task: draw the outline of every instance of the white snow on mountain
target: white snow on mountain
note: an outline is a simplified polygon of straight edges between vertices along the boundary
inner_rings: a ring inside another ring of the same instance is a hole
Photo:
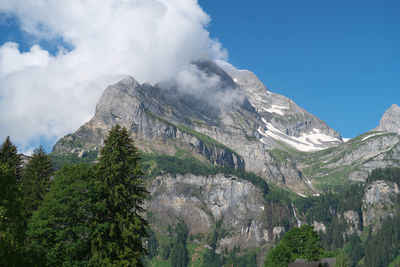
[[[342,141],[334,137],[323,134],[320,129],[315,128],[310,132],[306,134],[302,134],[300,137],[289,136],[277,129],[272,124],[268,122],[263,118],[262,120],[265,124],[267,130],[264,130],[260,127],[258,130],[259,133],[266,138],[272,138],[283,142],[301,151],[307,152],[308,151],[316,151],[321,150],[327,148],[329,144],[342,142]],[[266,144],[266,142],[263,137],[260,141]]]
[[[286,110],[289,108],[285,107],[276,105],[272,105],[271,108],[261,108],[264,110],[270,113],[276,113],[280,115],[284,115],[284,110]]]

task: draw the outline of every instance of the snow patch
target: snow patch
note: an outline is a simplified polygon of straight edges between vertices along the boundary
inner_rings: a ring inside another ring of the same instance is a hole
[[[270,113],[275,113],[280,115],[284,115],[284,110],[286,110],[289,108],[285,107],[276,105],[272,105],[271,108],[267,109],[262,107],[262,109]]]
[[[348,142],[351,138],[342,138],[342,139],[344,143]]]
[[[340,142],[340,140],[334,137],[323,134],[320,129],[315,128],[309,133],[304,133],[299,137],[289,136],[282,132],[276,128],[270,123],[266,122],[266,121],[263,117],[262,120],[268,130],[264,131],[259,127],[258,131],[261,135],[265,137],[269,137],[286,143],[301,151],[307,152],[312,151],[316,151],[324,149],[327,147],[326,144],[327,143],[335,142],[336,143]],[[260,141],[266,144],[262,137]]]
[[[367,136],[362,139],[362,141],[366,141],[365,140],[375,136],[381,135],[386,133],[384,132],[380,132],[382,133],[377,133],[370,135]]]

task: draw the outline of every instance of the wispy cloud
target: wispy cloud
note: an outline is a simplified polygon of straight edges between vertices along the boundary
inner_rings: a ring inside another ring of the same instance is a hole
[[[37,1],[27,0],[1,0],[0,5],[0,12],[19,18],[22,30],[37,40],[48,40],[61,39],[73,49],[67,49],[60,47],[57,54],[53,55],[36,44],[27,52],[21,53],[16,43],[4,43],[0,48],[0,137],[11,136],[23,148],[28,150],[35,140],[57,138],[75,130],[93,115],[96,103],[106,86],[119,80],[126,75],[131,75],[141,82],[155,83],[178,76],[185,81],[202,76],[194,76],[187,72],[187,65],[200,58],[227,59],[227,53],[218,41],[211,39],[206,27],[210,19],[195,0],[73,0],[66,1],[44,0]]]

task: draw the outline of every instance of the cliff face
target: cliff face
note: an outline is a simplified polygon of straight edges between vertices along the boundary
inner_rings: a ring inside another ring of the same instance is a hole
[[[238,247],[246,249],[259,247],[273,240],[273,225],[269,223],[267,212],[268,206],[264,201],[262,194],[259,189],[247,181],[243,181],[234,176],[220,174],[206,177],[187,174],[174,176],[169,175],[159,176],[154,179],[151,186],[151,199],[147,202],[147,207],[153,215],[152,220],[153,226],[162,231],[165,226],[174,224],[178,218],[182,218],[187,226],[190,234],[195,235],[201,233],[205,234],[219,221],[222,228],[229,233],[219,241],[219,249]]]
[[[399,189],[397,184],[387,181],[379,180],[372,183],[366,188],[363,200],[362,208],[363,212],[363,220],[364,226],[371,226],[374,232],[379,227],[383,220],[389,216],[394,216],[396,207],[397,198],[399,193]]]
[[[53,150],[58,153],[75,153],[82,156],[88,151],[99,149],[105,136],[114,124],[119,123],[130,131],[138,147],[146,152],[174,155],[177,147],[190,152],[194,155],[214,164],[226,167],[245,169],[258,175],[271,182],[287,187],[296,192],[304,194],[312,194],[319,193],[326,182],[340,175],[344,180],[364,181],[370,172],[377,167],[398,166],[400,153],[398,126],[398,106],[394,105],[386,112],[377,131],[372,131],[344,143],[339,133],[329,127],[322,121],[295,104],[292,100],[271,92],[250,71],[241,71],[230,68],[226,72],[212,62],[202,61],[195,64],[196,68],[205,76],[218,81],[217,86],[212,86],[201,93],[182,90],[175,82],[168,82],[152,86],[148,84],[140,84],[130,76],[105,90],[96,108],[95,116],[73,134],[65,137],[56,143]]]
[[[196,63],[197,68],[210,77],[219,81],[217,89],[209,89],[216,101],[210,100],[210,96],[181,90],[175,83],[171,82],[152,86],[148,84],[140,84],[130,76],[116,84],[108,87],[103,94],[96,108],[95,116],[73,134],[65,137],[56,143],[53,150],[58,153],[74,153],[82,155],[91,150],[98,150],[111,127],[117,123],[127,128],[136,142],[137,146],[146,152],[153,152],[173,155],[178,147],[200,156],[211,163],[226,167],[246,169],[263,177],[267,180],[283,185],[298,191],[307,191],[309,187],[302,178],[295,161],[283,162],[271,156],[269,149],[285,149],[292,145],[301,149],[316,150],[342,143],[340,135],[323,122],[299,107],[292,101],[282,96],[270,93],[251,72],[236,71],[232,77],[212,62],[205,61]],[[227,105],[226,98],[230,99]]]
[[[384,114],[380,121],[379,127],[375,128],[376,131],[383,131],[396,133],[400,133],[400,108],[397,104],[393,104]]]

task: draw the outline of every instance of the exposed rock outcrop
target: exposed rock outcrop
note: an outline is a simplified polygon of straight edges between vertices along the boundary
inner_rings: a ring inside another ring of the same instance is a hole
[[[88,151],[98,150],[111,127],[118,123],[129,130],[137,145],[142,151],[163,154],[174,155],[178,148],[188,151],[198,158],[220,166],[243,169],[256,174],[269,181],[288,188],[300,194],[311,195],[320,193],[316,184],[340,176],[343,180],[364,181],[372,169],[393,166],[400,166],[400,137],[398,133],[399,117],[399,107],[395,105],[385,113],[379,129],[387,132],[369,132],[344,143],[339,133],[331,128],[324,122],[306,111],[284,96],[270,92],[253,73],[229,68],[225,71],[213,62],[205,60],[194,64],[204,75],[218,81],[217,85],[198,95],[192,92],[179,89],[174,81],[154,85],[140,84],[130,76],[107,88],[104,92],[96,108],[95,116],[73,134],[66,136],[57,142],[53,150],[58,153],[75,153],[80,156],[86,155]],[[237,96],[227,106],[220,96]],[[275,149],[286,154],[274,153]]]
[[[353,234],[353,233],[357,233],[359,235],[361,234],[360,227],[360,217],[359,213],[353,210],[349,210],[344,212],[343,213],[343,218],[347,225],[346,232],[345,230],[345,235],[349,236]]]
[[[313,225],[314,231],[326,233],[326,227],[324,223],[315,221],[314,220]]]
[[[400,108],[397,104],[393,104],[384,114],[380,121],[379,127],[375,128],[376,131],[385,131],[389,132],[398,133],[400,134]]]
[[[375,232],[380,226],[380,224],[386,217],[394,215],[395,208],[395,204],[399,193],[399,189],[397,184],[387,181],[379,180],[373,182],[366,188],[362,203],[363,217],[363,222],[364,226],[371,226]]]
[[[268,241],[270,241],[269,234],[274,227],[268,223],[266,208],[261,191],[249,182],[240,180],[234,176],[220,174],[207,177],[188,174],[174,177],[170,175],[155,177],[150,188],[151,197],[147,204],[147,208],[153,215],[152,220],[153,226],[157,227],[161,232],[169,224],[174,224],[178,218],[182,218],[188,227],[189,233],[194,234],[202,233],[205,234],[209,231],[210,227],[218,221],[221,221],[221,227],[230,233],[228,236],[220,241],[220,246],[230,249],[235,246],[246,249],[258,247]]]

